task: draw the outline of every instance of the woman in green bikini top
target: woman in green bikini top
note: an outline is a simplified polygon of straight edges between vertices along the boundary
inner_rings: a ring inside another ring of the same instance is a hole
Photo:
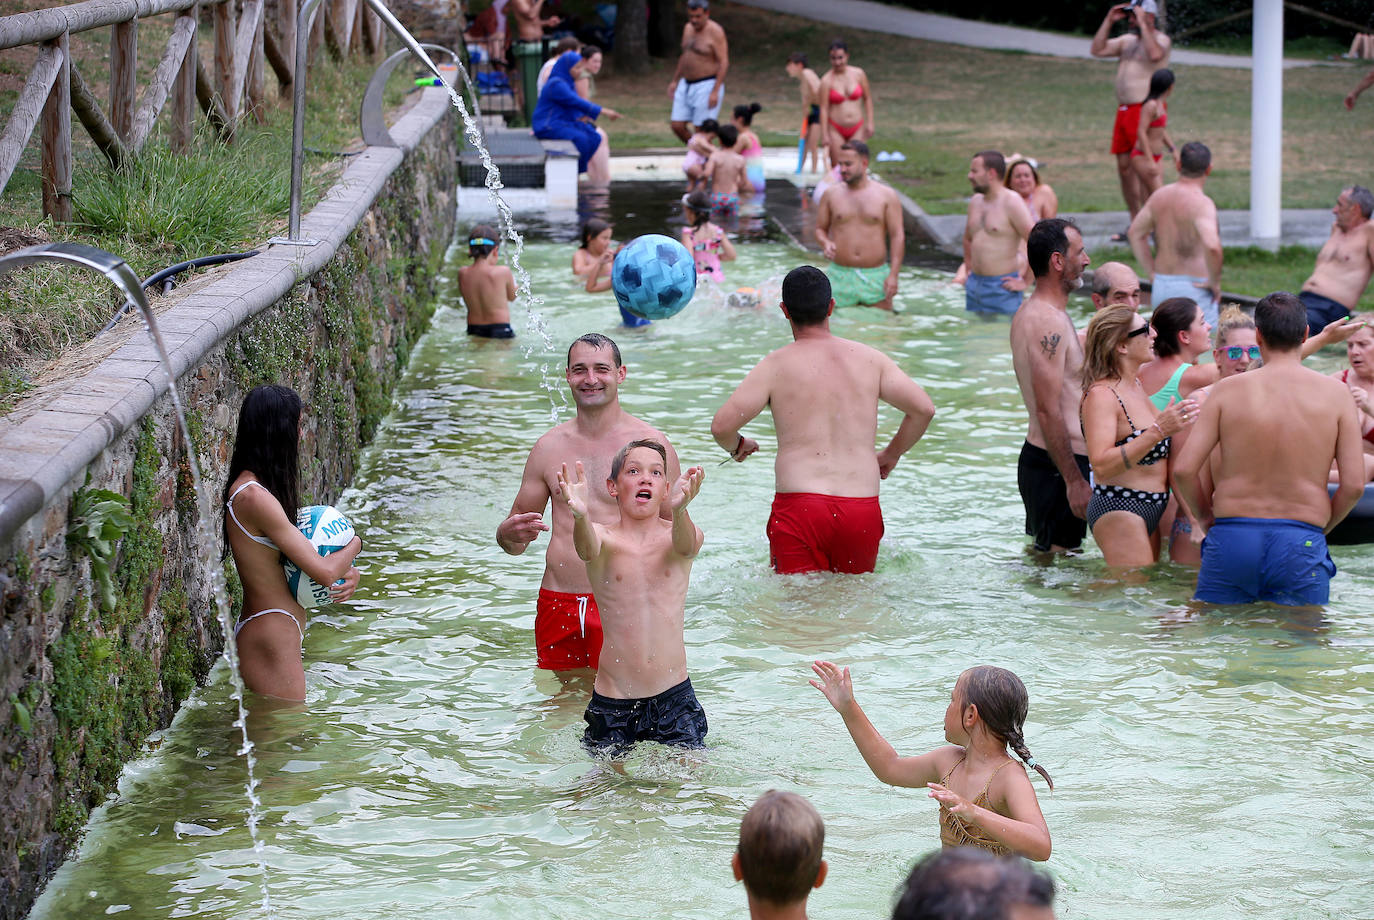
[[[1198,357],[1211,350],[1210,327],[1203,314],[1202,308],[1188,298],[1171,298],[1156,306],[1150,321],[1156,333],[1154,348],[1156,359],[1145,365],[1139,370],[1139,379],[1157,410],[1163,410],[1172,402],[1178,401],[1197,389],[1214,383],[1219,378],[1216,364],[1197,365]]]

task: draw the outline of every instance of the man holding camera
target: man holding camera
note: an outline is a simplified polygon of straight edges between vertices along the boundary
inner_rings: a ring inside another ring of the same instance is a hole
[[[1158,8],[1156,0],[1132,0],[1112,6],[1093,37],[1090,52],[1094,57],[1119,59],[1115,80],[1115,90],[1118,105],[1110,152],[1115,155],[1124,199],[1133,219],[1147,197],[1144,185],[1130,165],[1130,153],[1136,144],[1141,106],[1147,95],[1154,71],[1168,66],[1171,41],[1156,25]],[[1124,21],[1128,31],[1116,37],[1109,37],[1114,25]],[[1125,233],[1117,235],[1124,241]]]

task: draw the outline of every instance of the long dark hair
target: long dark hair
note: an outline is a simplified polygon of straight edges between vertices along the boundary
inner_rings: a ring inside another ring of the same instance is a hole
[[[1026,745],[1022,732],[1028,712],[1028,693],[1022,681],[1011,671],[993,666],[977,666],[964,672],[964,705],[973,704],[990,733],[1004,741],[1028,766],[1036,770],[1053,790],[1053,782],[1047,771],[1035,761]]]
[[[299,503],[299,425],[303,404],[299,395],[290,387],[271,384],[254,387],[247,395],[241,407],[235,442],[222,497],[225,504],[224,519],[227,552],[227,506],[232,486],[241,473],[248,470],[277,499],[289,519],[294,522]]]
[[[1157,334],[1154,346],[1155,353],[1162,358],[1178,354],[1182,351],[1178,336],[1190,327],[1196,319],[1200,307],[1190,298],[1176,297],[1164,300],[1153,311],[1150,322]]]

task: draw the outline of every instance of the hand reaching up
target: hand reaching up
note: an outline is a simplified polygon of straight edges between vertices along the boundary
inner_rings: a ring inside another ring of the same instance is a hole
[[[566,503],[575,518],[585,517],[588,513],[589,501],[589,489],[582,462],[578,460],[575,465],[576,479],[571,479],[566,463],[562,464],[561,469],[557,476],[557,481],[559,488],[559,495]]]
[[[813,670],[821,680],[809,680],[812,686],[821,691],[834,708],[843,714],[848,707],[854,703],[853,690],[849,667],[841,668],[827,661],[816,660],[813,664]]]
[[[674,512],[683,508],[698,494],[704,478],[704,470],[698,466],[685,470],[671,488],[668,497],[669,506]]]

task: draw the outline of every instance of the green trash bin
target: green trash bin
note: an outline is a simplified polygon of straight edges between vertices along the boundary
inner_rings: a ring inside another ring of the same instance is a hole
[[[538,75],[543,63],[543,42],[515,42],[511,47],[519,73],[523,95],[522,108],[525,125],[531,124],[538,93],[537,83]]]

